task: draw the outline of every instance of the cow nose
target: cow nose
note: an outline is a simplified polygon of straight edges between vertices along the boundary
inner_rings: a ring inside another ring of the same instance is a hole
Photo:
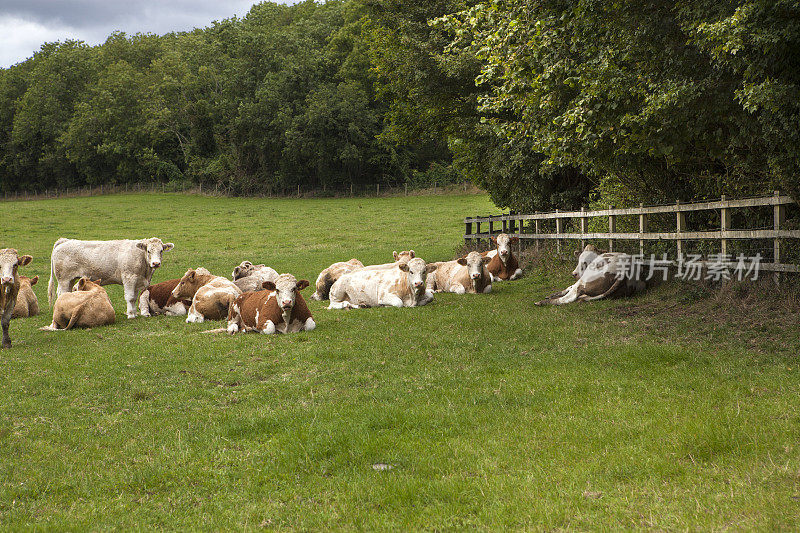
[[[508,255],[508,251],[504,250],[499,253],[504,256],[507,255]]]
[[[284,307],[288,307],[292,305],[292,301],[290,300],[285,300],[282,302],[282,306]]]
[[[152,262],[152,267],[155,268],[159,267],[161,263],[157,261],[153,261],[155,262]]]
[[[480,273],[474,273],[471,275],[472,279],[478,279],[480,277]]]
[[[416,282],[414,282],[413,285],[416,288],[418,288],[423,285],[423,283],[418,281]]]

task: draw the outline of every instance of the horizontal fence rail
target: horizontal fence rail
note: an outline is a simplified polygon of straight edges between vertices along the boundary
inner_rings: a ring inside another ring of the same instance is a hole
[[[649,206],[642,205],[632,208],[611,208],[591,211],[584,209],[577,211],[556,211],[547,213],[495,215],[469,217],[465,218],[465,243],[476,242],[489,238],[502,232],[516,236],[522,241],[533,242],[538,249],[539,241],[556,240],[557,253],[561,252],[562,240],[580,240],[582,248],[587,240],[608,240],[608,249],[614,251],[616,241],[639,241],[640,254],[644,255],[645,241],[666,241],[675,242],[678,256],[683,256],[685,241],[719,240],[721,255],[727,255],[730,240],[772,240],[772,263],[760,263],[760,269],[775,272],[776,282],[781,272],[800,273],[800,265],[781,262],[782,240],[791,239],[800,239],[800,229],[784,229],[786,207],[796,203],[793,199],[777,191],[771,196],[731,200],[723,197],[718,201]],[[733,210],[754,207],[773,207],[773,227],[766,229],[731,229],[731,215]],[[686,213],[698,211],[720,211],[720,229],[700,231],[691,231],[687,228]],[[671,214],[675,216],[674,231],[648,231],[648,216],[654,214]],[[639,216],[639,232],[617,232],[617,219],[621,216]],[[608,231],[589,231],[589,220],[595,218],[608,218]],[[580,231],[564,231],[565,221],[576,220],[580,221]],[[541,221],[555,221],[555,232],[540,230]],[[488,231],[480,231],[485,223]]]

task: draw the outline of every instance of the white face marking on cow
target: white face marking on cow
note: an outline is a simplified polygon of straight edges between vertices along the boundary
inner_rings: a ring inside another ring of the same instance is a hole
[[[27,265],[33,259],[28,255],[19,256],[17,250],[10,248],[0,250],[0,283],[5,286],[14,284],[14,280],[17,276],[18,267]]]
[[[174,243],[164,243],[158,238],[150,238],[137,242],[137,247],[145,252],[145,259],[149,267],[154,269],[160,267],[162,260],[162,253],[171,249],[174,247]]]
[[[420,294],[425,291],[425,287],[427,274],[436,270],[437,265],[433,264],[428,265],[422,258],[414,258],[405,263],[400,263],[398,266],[399,269],[407,273],[407,277],[409,286],[416,294]]]
[[[578,263],[572,274],[575,279],[579,279],[588,267],[598,256],[597,249],[591,245],[587,245],[583,252],[582,251],[578,257]]]
[[[471,280],[479,280],[483,273],[483,266],[491,260],[488,257],[484,258],[480,253],[472,251],[466,257],[458,260],[458,263],[467,267],[469,276]]]
[[[294,276],[290,274],[280,274],[274,283],[268,282],[264,282],[264,287],[268,290],[273,290],[279,306],[285,314],[290,313],[295,304],[297,293],[301,290],[309,285],[308,280],[301,280],[298,282]]]
[[[497,247],[497,251],[500,258],[503,263],[510,257],[511,253],[511,239],[506,233],[502,233],[495,238],[497,239],[493,239]]]

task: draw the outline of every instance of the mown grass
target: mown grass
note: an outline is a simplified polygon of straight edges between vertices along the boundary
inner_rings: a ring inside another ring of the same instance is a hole
[[[463,214],[493,211],[485,196],[315,200],[220,199],[155,194],[0,204],[4,243],[36,257],[25,272],[44,278],[35,288],[45,311],[40,317],[12,322],[13,349],[0,352],[0,525],[7,529],[408,529],[794,529],[800,514],[800,414],[797,329],[719,322],[719,330],[702,326],[702,316],[682,314],[662,304],[682,297],[667,285],[640,298],[552,308],[536,308],[532,303],[570,281],[558,268],[534,268],[520,281],[496,285],[492,295],[438,295],[433,305],[417,309],[324,310],[322,303],[310,302],[318,330],[289,336],[208,336],[199,333],[220,324],[186,325],[181,318],[125,319],[121,288],[109,287],[119,324],[87,331],[43,333],[36,328],[49,323],[45,297],[49,253],[56,237],[107,238],[159,236],[176,244],[155,278],[179,277],[190,265],[226,275],[245,258],[312,280],[330,262],[357,257],[366,263],[387,261],[391,251],[412,248],[429,261],[450,258],[460,241]],[[728,311],[708,304],[708,314]]]

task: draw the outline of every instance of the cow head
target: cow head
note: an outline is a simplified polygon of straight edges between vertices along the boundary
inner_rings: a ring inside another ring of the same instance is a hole
[[[575,255],[578,259],[578,263],[572,274],[575,279],[579,279],[587,268],[599,255],[599,250],[594,245],[590,244],[586,246],[582,252],[577,250],[575,251]]]
[[[101,287],[101,280],[99,279],[93,281],[89,278],[83,276],[73,288],[73,292],[84,291],[90,291]]]
[[[484,266],[491,261],[491,257],[486,257],[477,252],[473,251],[466,256],[457,260],[457,263],[467,267],[469,276],[473,284],[476,285],[483,275]]]
[[[21,286],[22,285],[26,285],[32,286],[38,283],[39,277],[38,275],[31,278],[24,276],[19,276]]]
[[[179,300],[183,299],[190,300],[194,297],[195,293],[208,281],[207,274],[208,271],[202,268],[196,269],[189,269],[180,280],[177,286],[173,289],[172,294],[174,298]]]
[[[309,286],[309,281],[304,279],[299,281],[291,274],[281,274],[274,282],[270,281],[266,281],[262,284],[262,288],[271,291],[275,291],[275,296],[278,304],[284,314],[289,314],[294,306],[298,292]]]
[[[33,258],[28,255],[19,256],[17,250],[10,248],[0,250],[0,281],[3,287],[12,286],[18,279],[18,267],[27,265]]]
[[[258,268],[266,266],[263,264],[258,265],[254,265],[249,261],[243,261],[239,266],[235,267],[232,273],[232,279],[235,281],[242,278],[252,275]]]
[[[174,243],[164,243],[158,238],[153,238],[140,240],[136,244],[137,247],[145,252],[145,260],[148,266],[154,269],[160,267],[162,260],[162,253],[171,249],[174,247]]]
[[[402,251],[398,253],[397,251],[393,251],[393,257],[395,262],[406,262],[416,257],[414,250],[410,250],[406,251]]]
[[[426,281],[427,275],[437,269],[437,265],[433,264],[427,264],[422,258],[413,258],[406,262],[400,262],[397,266],[399,269],[407,274],[408,285],[415,294],[419,295],[424,293],[426,288]]]
[[[497,251],[497,255],[504,264],[512,254],[511,245],[516,244],[520,241],[518,237],[510,237],[506,233],[502,233],[495,237],[491,237],[492,242],[495,244]]]

